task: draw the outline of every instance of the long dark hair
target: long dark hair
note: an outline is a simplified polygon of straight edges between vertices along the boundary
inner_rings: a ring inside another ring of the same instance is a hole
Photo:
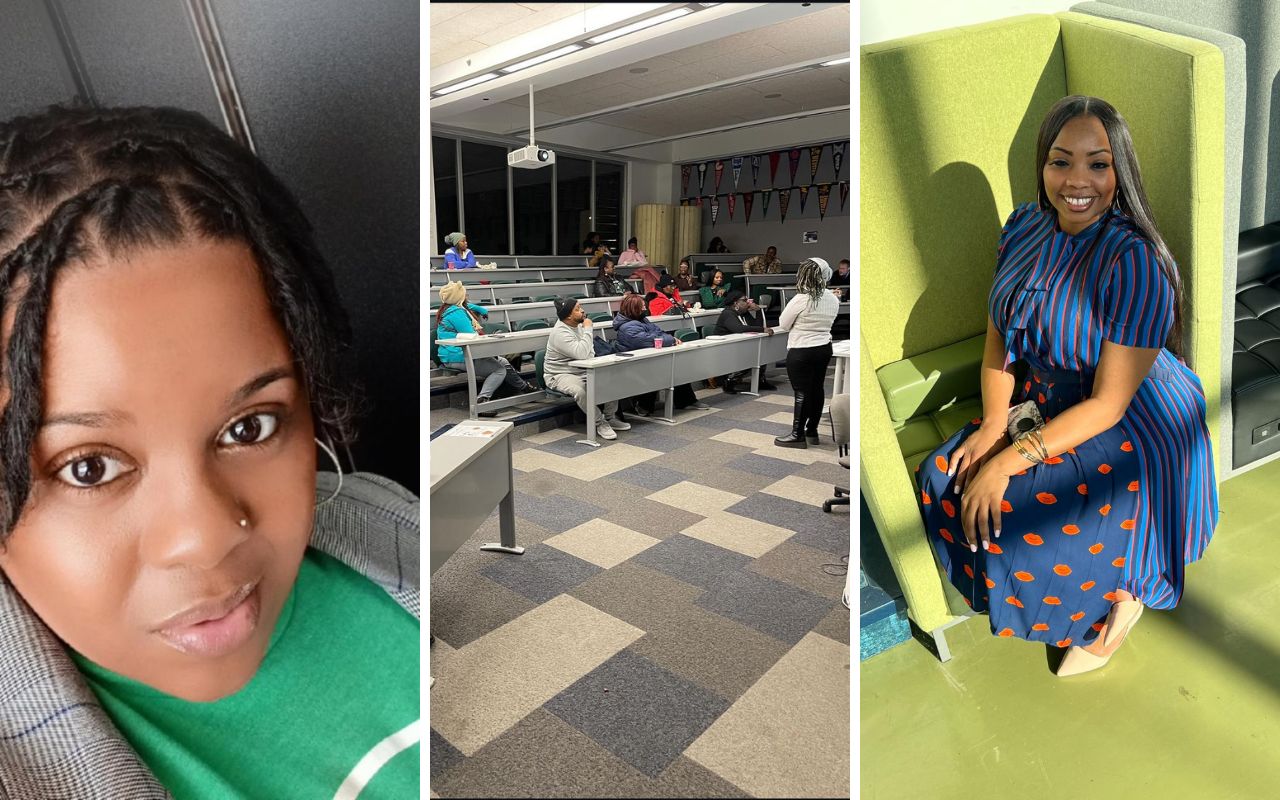
[[[0,315],[14,308],[14,323],[3,354],[3,379],[8,399],[0,418],[0,542],[11,532],[27,502],[32,484],[30,451],[42,420],[43,390],[42,358],[51,293],[59,269],[99,253],[111,255],[137,247],[157,246],[196,238],[242,241],[252,249],[273,311],[282,325],[307,390],[318,434],[340,445],[352,441],[359,396],[350,377],[350,329],[329,269],[315,243],[311,227],[293,196],[254,154],[198,114],[173,108],[129,108],[107,109],[57,107],[0,124]]]
[[[1181,349],[1183,328],[1182,311],[1183,288],[1175,261],[1158,229],[1143,186],[1138,159],[1127,123],[1117,110],[1104,100],[1092,96],[1074,95],[1061,99],[1049,110],[1040,128],[1036,150],[1037,202],[1041,210],[1053,211],[1044,186],[1043,170],[1048,158],[1049,151],[1064,125],[1070,120],[1084,116],[1094,117],[1102,124],[1109,140],[1116,179],[1116,191],[1113,208],[1131,219],[1142,235],[1154,247],[1160,268],[1174,290],[1174,320],[1169,340],[1169,348],[1176,353]]]
[[[599,260],[599,265],[596,277],[597,281],[609,279],[609,277],[606,272],[607,266],[614,263],[610,256],[605,256]]]

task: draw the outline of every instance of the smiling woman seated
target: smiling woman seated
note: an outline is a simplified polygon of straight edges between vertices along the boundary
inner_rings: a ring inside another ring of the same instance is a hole
[[[55,109],[0,125],[0,290],[4,321],[0,383],[0,696],[0,784],[14,797],[308,797],[406,797],[418,794],[419,646],[418,499],[377,476],[316,477],[317,454],[351,440],[353,399],[337,358],[350,337],[331,277],[295,200],[255,157],[198,115],[172,109]]]

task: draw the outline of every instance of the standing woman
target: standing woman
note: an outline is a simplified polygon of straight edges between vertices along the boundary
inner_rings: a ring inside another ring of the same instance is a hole
[[[975,611],[990,613],[992,634],[1070,647],[1056,674],[1073,675],[1103,666],[1147,607],[1171,610],[1181,598],[1185,565],[1202,556],[1218,517],[1217,492],[1201,382],[1176,354],[1182,335],[1180,274],[1152,218],[1127,123],[1109,103],[1094,97],[1070,96],[1053,105],[1042,124],[1037,143],[1037,202],[1017,206],[1001,233],[981,378],[984,416],[952,436],[917,468],[921,507],[928,534],[949,577]],[[1011,403],[1035,412],[1044,422],[1011,443],[1006,429]],[[1010,364],[1025,361],[1026,378],[1016,381]]]
[[[808,444],[819,444],[818,427],[823,406],[826,371],[832,355],[831,329],[839,309],[839,299],[826,287],[832,272],[825,259],[813,258],[802,262],[797,272],[796,293],[783,309],[774,330],[788,333],[786,368],[794,394],[793,426],[790,434],[775,439],[775,444],[782,447],[806,448]]]
[[[466,287],[459,281],[446,283],[440,290],[441,305],[437,311],[436,339],[439,343],[438,352],[441,363],[454,369],[465,370],[464,355],[461,348],[443,343],[462,334],[484,335],[484,328],[479,316],[488,314],[487,308],[466,302]],[[537,392],[537,387],[527,381],[514,369],[506,358],[498,356],[473,359],[473,366],[478,377],[484,379],[476,402],[487,402],[504,382],[518,392]],[[493,412],[480,412],[491,416]]]

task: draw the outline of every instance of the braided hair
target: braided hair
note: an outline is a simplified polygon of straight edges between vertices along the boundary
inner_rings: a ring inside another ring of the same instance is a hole
[[[0,123],[0,316],[16,310],[11,335],[0,353],[0,391],[9,398],[0,412],[0,543],[13,530],[28,500],[32,483],[30,453],[43,416],[42,358],[52,285],[63,266],[98,256],[115,257],[136,249],[178,243],[190,238],[242,241],[252,250],[273,312],[284,329],[308,395],[318,434],[339,445],[352,442],[359,393],[350,380],[351,332],[329,269],[314,241],[311,227],[293,196],[255,155],[196,113],[172,108],[117,108],[53,107],[41,113]]]
[[[827,285],[821,269],[813,259],[807,259],[798,266],[796,288],[799,294],[808,295],[810,307],[816,306],[827,289]]]

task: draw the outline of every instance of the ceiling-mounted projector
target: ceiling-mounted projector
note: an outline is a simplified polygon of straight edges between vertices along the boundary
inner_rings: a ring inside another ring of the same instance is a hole
[[[508,165],[514,168],[523,168],[530,169],[543,167],[555,163],[555,155],[553,151],[533,145],[508,152]]]

